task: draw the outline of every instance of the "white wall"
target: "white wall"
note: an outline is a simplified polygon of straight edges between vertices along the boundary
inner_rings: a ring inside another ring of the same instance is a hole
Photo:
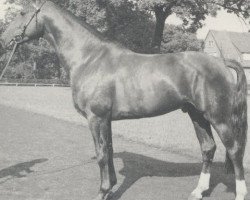
[[[246,74],[247,82],[249,85],[250,83],[250,68],[244,68],[245,74]]]
[[[219,57],[220,57],[220,52],[213,37],[211,33],[209,33],[204,43],[204,52],[212,56]]]
[[[250,60],[250,53],[246,53],[242,54],[242,59],[245,60]]]

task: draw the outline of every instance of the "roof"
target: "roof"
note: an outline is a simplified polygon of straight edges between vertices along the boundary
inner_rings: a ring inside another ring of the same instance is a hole
[[[230,36],[232,42],[241,53],[250,53],[250,33],[243,33],[229,32],[229,36]]]
[[[230,49],[235,48],[241,53],[250,53],[250,33],[247,32],[243,33],[236,32],[220,31],[210,30],[210,32],[213,36],[219,48],[227,52],[223,52],[223,53],[230,54]]]

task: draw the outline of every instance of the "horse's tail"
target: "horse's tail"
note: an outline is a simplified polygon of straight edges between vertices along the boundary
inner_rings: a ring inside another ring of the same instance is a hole
[[[241,148],[242,157],[244,156],[245,148],[247,140],[247,130],[248,126],[247,123],[247,83],[245,74],[243,68],[240,63],[239,63],[235,61],[227,61],[227,66],[235,70],[237,74],[237,82],[234,97],[233,96],[232,110],[231,123],[234,136]],[[231,160],[229,157],[228,153],[226,153],[225,167],[227,172],[229,173],[233,173],[234,171],[233,165]]]

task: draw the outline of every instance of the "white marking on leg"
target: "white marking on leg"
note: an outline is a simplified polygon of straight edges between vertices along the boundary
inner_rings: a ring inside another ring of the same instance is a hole
[[[236,180],[236,199],[234,200],[244,200],[247,193],[247,189],[246,185],[245,180]]]
[[[201,173],[198,184],[196,188],[192,193],[192,196],[193,194],[196,198],[201,199],[202,199],[202,193],[207,190],[209,189],[210,177],[210,173],[204,174],[206,173]]]

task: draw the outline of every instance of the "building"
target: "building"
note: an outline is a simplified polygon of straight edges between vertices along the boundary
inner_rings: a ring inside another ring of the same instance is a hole
[[[232,59],[236,60],[242,64],[245,70],[247,76],[248,82],[249,84],[250,82],[250,33],[240,33],[236,32],[220,31],[210,30],[207,35],[204,42],[204,52],[209,54],[210,55],[227,59]]]
[[[204,44],[204,52],[208,53],[208,54],[213,56],[220,57],[228,59],[232,59],[236,60],[242,64],[243,66],[250,67],[250,33],[240,33],[236,32],[220,31],[210,30],[205,39]]]

